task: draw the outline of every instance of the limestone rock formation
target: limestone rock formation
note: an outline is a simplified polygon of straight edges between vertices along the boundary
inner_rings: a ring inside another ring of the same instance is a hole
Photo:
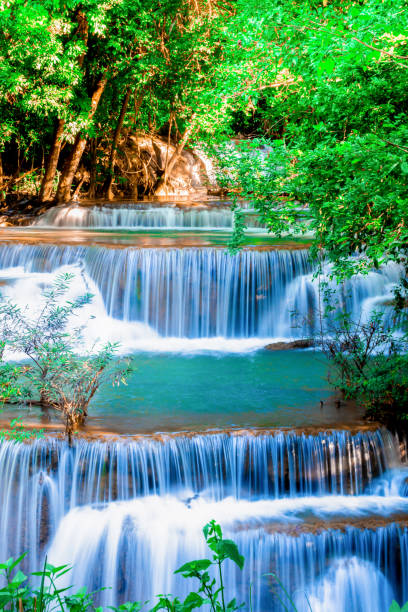
[[[145,195],[151,195],[159,197],[177,196],[200,197],[207,194],[208,190],[216,188],[214,176],[211,170],[211,161],[198,151],[186,148],[181,151],[177,151],[177,145],[170,143],[169,147],[167,142],[155,136],[131,132],[125,133],[119,144],[114,168],[115,174],[115,183],[113,189],[116,196],[129,195],[136,198]]]

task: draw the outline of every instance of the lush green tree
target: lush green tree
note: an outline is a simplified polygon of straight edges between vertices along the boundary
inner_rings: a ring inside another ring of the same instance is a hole
[[[84,153],[89,144],[90,161],[95,167],[95,150],[98,144],[110,151],[104,170],[104,191],[109,192],[121,127],[132,121],[141,129],[158,132],[163,130],[180,142],[173,159],[169,159],[163,171],[164,182],[179,157],[182,149],[196,128],[197,107],[205,108],[199,98],[202,90],[211,88],[211,75],[220,56],[219,34],[223,19],[232,9],[221,0],[168,0],[164,2],[129,0],[101,3],[95,0],[45,1],[27,3],[23,0],[0,2],[0,27],[4,35],[0,42],[0,106],[2,117],[0,148],[4,151],[5,171],[11,177],[3,186],[3,191],[19,182],[23,176],[44,167],[42,181],[38,188],[38,199],[45,201],[56,195],[57,201],[67,201]],[[131,100],[137,101],[132,109]]]
[[[265,70],[276,79],[259,94],[257,104],[247,110],[247,128],[252,125],[258,140],[239,142],[235,148],[225,147],[222,165],[226,184],[240,191],[241,195],[252,200],[270,230],[277,233],[307,231],[314,232],[314,251],[323,248],[336,265],[338,274],[344,275],[376,266],[389,259],[405,261],[407,244],[408,194],[407,102],[408,68],[407,8],[403,2],[365,0],[361,3],[296,2],[290,5],[273,1],[266,3],[264,19],[268,24],[265,37],[270,49],[269,63],[265,59]],[[245,11],[252,16],[256,10],[252,3],[246,3]],[[365,257],[349,259],[356,252]]]

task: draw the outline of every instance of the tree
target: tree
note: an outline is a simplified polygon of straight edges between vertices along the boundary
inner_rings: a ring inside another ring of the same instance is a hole
[[[178,134],[185,134],[175,155],[161,171],[165,183],[171,168],[197,126],[193,120],[197,104],[204,111],[205,107],[199,99],[200,91],[211,90],[215,64],[221,53],[219,38],[224,19],[232,10],[224,0],[168,0],[164,2],[129,0],[101,4],[95,0],[44,1],[27,4],[22,0],[11,0],[0,4],[0,26],[5,35],[0,44],[0,108],[3,122],[0,149],[6,152],[7,162],[5,172],[13,176],[2,187],[9,193],[28,165],[36,178],[38,195],[41,201],[51,200],[57,183],[56,201],[68,201],[90,139],[111,150],[104,160],[104,174],[99,179],[108,192],[121,129],[131,119],[139,122],[139,129],[153,131],[167,130],[169,136],[178,139]],[[138,101],[133,110],[129,102],[133,94]],[[38,173],[43,168],[43,176],[39,185]]]
[[[6,400],[37,402],[43,410],[54,409],[60,413],[65,423],[65,430],[70,441],[76,426],[85,422],[90,402],[102,383],[109,382],[115,384],[124,383],[127,376],[131,371],[129,359],[123,360],[117,358],[116,353],[119,345],[109,343],[100,347],[94,347],[90,352],[83,349],[83,326],[73,327],[73,318],[84,305],[90,303],[92,298],[91,294],[85,294],[72,301],[66,298],[67,291],[73,278],[73,274],[61,274],[50,288],[45,288],[39,301],[40,306],[37,312],[28,306],[22,310],[8,301],[3,301],[0,308],[0,335],[3,348],[11,354],[23,354],[28,360],[28,364],[12,369],[9,378],[10,384],[19,384],[17,393],[8,393]]]
[[[406,26],[408,19],[405,3],[366,1],[360,4],[296,2],[290,6],[268,1],[266,17],[270,26],[264,37],[270,48],[270,74],[279,69],[275,81],[263,89],[257,104],[247,111],[249,125],[255,126],[255,135],[270,137],[240,143],[232,150],[224,149],[224,179],[252,201],[272,232],[314,232],[314,253],[322,249],[334,263],[336,273],[343,277],[379,265],[388,259],[406,262],[408,203],[407,178],[408,174],[407,121],[408,108],[405,94],[408,83],[408,60]],[[251,14],[255,7],[248,4],[247,11]],[[278,78],[279,73],[287,78]]]

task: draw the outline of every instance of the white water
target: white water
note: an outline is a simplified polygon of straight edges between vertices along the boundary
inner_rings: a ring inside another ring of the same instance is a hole
[[[23,308],[28,303],[33,312],[41,306],[41,287],[51,284],[58,274],[69,272],[76,275],[69,292],[70,298],[89,292],[94,295],[92,304],[84,308],[73,324],[86,326],[86,346],[91,347],[96,342],[118,341],[123,352],[148,351],[244,353],[257,350],[272,342],[313,335],[319,331],[318,303],[318,283],[312,279],[312,268],[306,251],[244,251],[233,257],[219,249],[114,249],[98,247],[13,246],[0,248],[0,280],[6,281],[1,292]],[[355,317],[367,316],[371,304],[386,300],[400,273],[398,266],[390,265],[378,272],[353,279],[343,291],[343,299]]]
[[[116,502],[99,508],[88,506],[74,509],[63,518],[48,552],[50,563],[57,565],[67,561],[75,567],[73,575],[65,580],[67,587],[73,579],[77,586],[86,576],[86,584],[92,584],[94,575],[100,575],[100,583],[113,585],[113,590],[102,595],[101,600],[106,605],[117,603],[115,595],[121,581],[125,580],[125,599],[153,598],[156,593],[181,593],[185,595],[193,584],[171,574],[186,560],[206,557],[206,551],[201,527],[213,518],[220,524],[226,534],[236,540],[247,561],[242,577],[229,565],[226,570],[226,582],[229,596],[240,594],[244,598],[245,588],[240,587],[240,580],[245,585],[259,581],[263,573],[273,570],[280,576],[288,576],[291,566],[277,546],[290,544],[298,549],[297,570],[301,574],[310,574],[310,563],[322,563],[319,553],[303,551],[303,542],[295,543],[293,536],[269,534],[267,524],[281,522],[286,527],[291,521],[301,525],[302,518],[310,521],[314,516],[326,521],[332,518],[386,516],[396,512],[408,512],[408,498],[384,498],[366,495],[362,496],[339,496],[269,500],[251,502],[227,498],[219,502],[209,502],[199,498],[187,501],[165,496],[146,497],[126,502]],[[339,589],[353,592],[353,610],[387,610],[381,605],[391,603],[394,592],[382,572],[381,560],[374,555],[379,546],[387,547],[387,539],[376,530],[365,533],[370,546],[365,551],[363,542],[357,544],[357,551],[346,541],[340,566],[342,537],[329,529],[325,537],[335,537],[338,554],[317,585],[293,575],[285,584],[290,589],[301,588],[320,604],[319,611],[329,602],[333,605]],[[338,600],[334,609],[340,612],[349,610],[350,601],[347,596]],[[400,537],[405,562],[408,540],[408,533],[404,532]],[[363,559],[368,557],[370,562],[355,559],[349,560],[356,551]],[[260,592],[257,610],[262,609],[261,603],[266,594]],[[379,585],[387,587],[378,599]],[[367,607],[368,602],[375,602],[374,608]],[[357,586],[362,575],[365,583]],[[256,550],[255,559],[251,554],[251,548]],[[356,605],[360,599],[364,607]],[[143,566],[143,578],[139,572]]]
[[[113,206],[80,206],[74,205],[53,207],[36,220],[32,225],[41,228],[87,229],[136,230],[163,230],[186,231],[190,230],[201,231],[231,231],[233,226],[233,213],[229,207],[219,203],[207,205],[199,205],[192,207],[179,207],[166,204],[153,206],[144,204],[140,204]],[[265,229],[255,215],[247,214],[248,232],[266,233]]]
[[[307,594],[307,599],[304,594],[296,594],[296,605],[298,612],[326,612],[330,610],[337,610],[342,611],[357,610],[375,612],[383,612],[387,611],[393,598],[393,591],[389,582],[381,571],[380,572],[374,564],[355,557],[350,557],[336,562],[312,588]]]
[[[31,445],[7,443],[0,444],[0,550],[3,558],[29,550],[27,569],[38,569],[46,552],[52,564],[73,563],[73,573],[66,577],[66,584],[98,589],[106,584],[112,587],[99,595],[105,606],[132,599],[153,599],[156,593],[169,592],[183,596],[195,585],[171,573],[183,563],[207,554],[201,530],[205,523],[214,518],[221,524],[226,535],[234,538],[246,560],[243,575],[229,564],[225,572],[228,594],[247,602],[249,583],[253,584],[254,611],[261,612],[274,608],[269,579],[263,574],[275,571],[290,593],[297,597],[305,593],[320,606],[331,604],[336,612],[378,611],[394,597],[408,598],[408,531],[392,524],[367,530],[348,526],[342,532],[331,526],[330,521],[367,520],[374,517],[386,518],[408,513],[406,490],[407,468],[400,458],[406,454],[398,439],[384,430],[351,435],[345,431],[311,436],[290,434],[240,435],[223,434],[187,437],[165,437],[162,442],[147,438],[128,443],[76,442],[72,448],[58,441],[39,441]],[[317,520],[327,527],[314,534],[313,523]],[[290,527],[297,535],[284,533]],[[399,578],[400,567],[404,573],[402,583]],[[344,588],[350,595],[339,597]],[[348,601],[357,607],[346,607]]]
[[[106,586],[99,599],[106,605],[137,599],[142,600],[170,592],[181,597],[197,585],[171,573],[184,562],[208,555],[201,532],[204,523],[213,518],[221,523],[225,533],[236,541],[246,560],[243,574],[229,564],[225,574],[228,596],[248,603],[248,585],[253,584],[253,612],[282,611],[277,596],[283,595],[267,572],[274,572],[294,598],[300,612],[309,610],[306,594],[314,612],[386,612],[393,597],[402,603],[408,600],[408,530],[392,522],[408,515],[406,450],[395,435],[380,431],[359,433],[335,432],[312,436],[289,434],[184,436],[133,442],[75,442],[73,448],[56,441],[39,441],[30,446],[3,442],[0,446],[0,561],[28,550],[26,568],[31,571],[41,568],[46,552],[52,564],[74,563],[74,570],[65,583],[96,590]],[[41,306],[40,291],[64,271],[76,274],[68,295],[69,299],[90,291],[95,298],[71,324],[76,327],[86,323],[84,350],[97,342],[120,341],[122,351],[252,352],[275,340],[314,335],[318,330],[318,288],[306,251],[245,251],[233,257],[218,249],[118,249],[102,248],[13,245],[0,248],[0,278],[2,292],[34,316]],[[36,227],[110,229],[231,229],[231,210],[220,208],[131,207],[55,208],[40,219]],[[401,271],[392,265],[363,277],[355,277],[339,295],[355,318],[366,317],[371,310],[387,301]],[[298,327],[294,327],[292,313],[297,312]],[[353,519],[359,526],[346,526]]]

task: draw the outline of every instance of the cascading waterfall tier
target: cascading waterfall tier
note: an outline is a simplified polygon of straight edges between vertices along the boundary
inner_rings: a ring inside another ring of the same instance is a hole
[[[113,206],[63,206],[53,207],[34,222],[32,226],[41,228],[90,229],[135,230],[195,230],[208,231],[221,230],[231,232],[233,225],[233,213],[229,206],[216,203],[209,205],[182,207],[165,205],[140,204]],[[247,229],[252,232],[267,232],[255,215],[246,214]]]
[[[100,593],[101,604],[109,605],[133,599],[144,600],[168,592],[181,596],[196,586],[171,573],[183,562],[206,555],[201,529],[208,520],[216,519],[239,546],[247,561],[243,574],[228,566],[226,576],[228,595],[248,602],[248,584],[253,584],[253,611],[280,610],[271,573],[275,573],[294,597],[300,612],[309,610],[302,592],[306,592],[315,612],[385,612],[394,597],[402,603],[408,598],[408,530],[404,527],[408,513],[408,474],[405,445],[387,431],[357,433],[335,432],[313,436],[290,433],[251,433],[142,438],[134,441],[104,442],[75,441],[72,447],[58,440],[40,440],[31,445],[0,443],[0,560],[28,551],[25,568],[31,572],[41,567],[46,553],[51,564],[73,564],[74,570],[67,583],[92,588],[112,587]],[[84,308],[75,325],[85,324],[91,343],[105,333],[104,340],[119,340],[127,351],[171,346],[175,337],[184,346],[230,351],[233,341],[242,350],[261,347],[276,338],[309,337],[318,332],[318,286],[313,277],[313,266],[306,251],[243,251],[233,257],[219,249],[125,249],[12,244],[0,248],[0,278],[3,293],[20,306],[39,306],[40,290],[64,271],[75,274],[68,298],[90,291],[95,296],[91,309]],[[339,295],[354,317],[366,316],[373,306],[386,302],[401,271],[391,264],[378,271],[351,280]],[[293,327],[293,312],[297,312],[297,327]]]
[[[154,340],[154,335],[166,338],[208,339],[219,338],[240,340],[253,339],[261,347],[269,340],[313,335],[319,331],[318,304],[318,283],[313,280],[313,267],[306,250],[243,251],[233,256],[220,249],[117,249],[94,247],[7,245],[0,248],[0,278],[14,286],[11,296],[21,303],[33,292],[38,293],[42,284],[53,280],[48,276],[63,271],[76,272],[75,286],[79,292],[91,291],[96,296],[92,311],[98,317],[109,317],[116,321],[139,324],[118,334],[126,338],[134,336]],[[352,314],[360,316],[373,301],[384,301],[389,295],[400,274],[398,266],[391,264],[376,272],[351,280],[342,290],[342,296]],[[294,326],[294,312],[298,321]]]
[[[302,526],[314,517],[324,521],[375,516],[388,517],[408,512],[405,459],[406,449],[396,436],[384,430],[355,434],[339,431],[315,436],[291,433],[241,433],[145,438],[129,441],[108,442],[77,440],[72,447],[58,440],[39,440],[30,445],[4,442],[0,445],[0,550],[2,559],[28,550],[27,569],[38,569],[47,551],[51,563],[74,563],[74,574],[67,580],[90,587],[112,586],[101,594],[101,601],[106,605],[131,599],[145,599],[159,592],[185,593],[193,585],[173,576],[172,571],[185,561],[206,555],[200,528],[214,517],[237,542],[247,561],[242,576],[231,568],[227,571],[229,592],[246,601],[249,582],[254,584],[254,611],[271,610],[270,579],[261,576],[267,572],[275,571],[290,590],[303,589],[312,597],[323,599],[326,604],[338,600],[337,588],[343,579],[352,592],[349,596],[370,605],[379,597],[377,606],[360,609],[378,610],[391,597],[405,597],[408,583],[399,579],[408,566],[408,531],[391,523],[367,531],[348,526],[344,531],[329,528],[320,533],[299,533],[298,537],[279,532],[279,525]],[[364,596],[358,576],[364,577],[368,587]],[[349,597],[343,602],[332,610],[343,612]],[[357,604],[349,610],[360,611]]]
[[[270,533],[261,527],[251,528],[247,521],[244,529],[238,532],[228,527],[228,520],[224,518],[224,534],[234,539],[246,560],[242,573],[230,563],[226,565],[224,579],[228,601],[233,597],[248,605],[249,585],[252,585],[252,609],[260,612],[288,610],[279,601],[285,598],[272,574],[278,577],[289,593],[294,595],[299,612],[310,611],[306,597],[313,602],[313,612],[361,612],[385,612],[393,600],[406,601],[408,593],[406,569],[408,558],[408,529],[392,524],[372,530],[349,527],[342,531],[330,528],[318,534],[301,534],[295,537],[277,533]],[[114,588],[101,594],[101,603],[107,606],[123,601],[144,601],[148,598],[153,604],[156,593],[172,593],[184,598],[191,590],[197,588],[197,582],[174,576],[173,572],[187,560],[205,558],[208,553],[202,542],[202,529],[178,507],[157,499],[153,506],[148,502],[143,506],[136,504],[131,508],[110,507],[105,511],[91,508],[77,509],[65,517],[49,552],[49,561],[57,566],[68,558],[75,568],[73,576],[65,580],[64,586],[70,586],[72,580],[79,585],[84,580],[90,589],[98,589],[101,584],[110,584]],[[176,514],[181,515],[183,522],[174,519]]]

